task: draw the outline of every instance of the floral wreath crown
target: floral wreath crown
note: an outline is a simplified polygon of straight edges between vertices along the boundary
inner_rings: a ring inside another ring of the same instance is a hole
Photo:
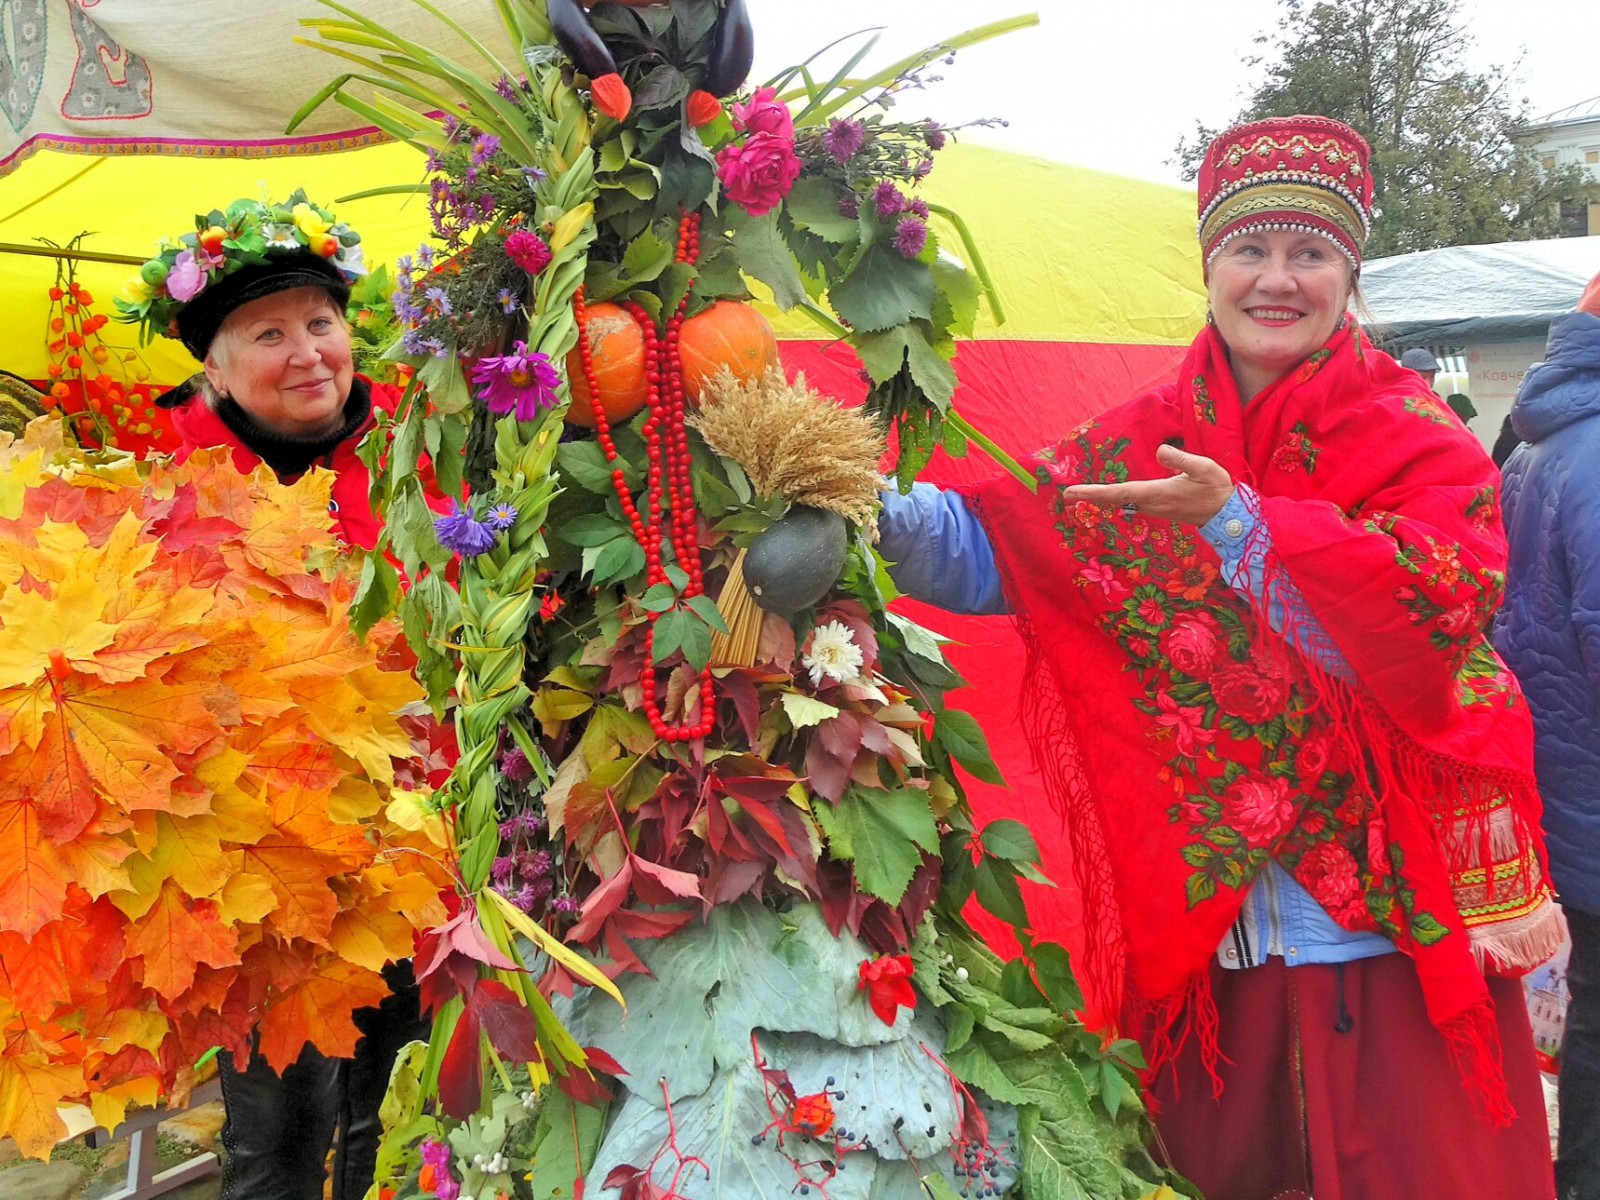
[[[115,301],[119,320],[140,326],[141,344],[157,336],[179,337],[177,316],[189,304],[237,270],[295,253],[311,253],[330,263],[347,284],[368,273],[363,260],[360,235],[326,209],[311,202],[300,188],[279,204],[244,198],[195,218],[195,229],[163,241],[159,253],[146,262]]]

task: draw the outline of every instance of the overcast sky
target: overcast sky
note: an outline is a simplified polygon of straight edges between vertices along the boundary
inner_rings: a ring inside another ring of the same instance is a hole
[[[905,111],[957,121],[992,115],[1009,119],[1009,128],[974,132],[973,138],[1058,160],[1155,181],[1179,183],[1177,171],[1166,164],[1180,136],[1193,130],[1196,119],[1217,123],[1233,115],[1259,76],[1241,60],[1257,50],[1252,39],[1275,26],[1281,6],[1274,0],[950,0],[750,0],[757,40],[756,79],[802,59],[839,34],[871,25],[886,27],[869,63],[883,65],[944,37],[1004,16],[1037,11],[1040,25],[963,52],[923,101],[906,104]],[[1462,0],[1476,43],[1474,67],[1520,62],[1520,90],[1537,116],[1600,94],[1600,4],[1582,0]]]

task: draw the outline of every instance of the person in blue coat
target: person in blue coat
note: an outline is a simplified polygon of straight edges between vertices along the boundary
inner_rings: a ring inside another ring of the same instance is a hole
[[[1543,801],[1551,874],[1567,916],[1572,942],[1569,970],[1570,1003],[1561,1051],[1559,1144],[1556,1171],[1560,1200],[1600,1200],[1600,278],[1594,278],[1576,310],[1551,322],[1546,359],[1527,374],[1511,412],[1513,430],[1524,442],[1504,464],[1504,513],[1510,551],[1506,597],[1495,628],[1498,651],[1521,680],[1535,722],[1537,777]]]

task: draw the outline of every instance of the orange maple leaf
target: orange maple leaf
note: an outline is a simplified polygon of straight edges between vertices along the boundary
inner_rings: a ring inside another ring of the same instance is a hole
[[[331,1056],[349,1057],[361,1035],[350,1016],[355,1009],[378,1005],[390,992],[381,974],[336,957],[313,970],[303,972],[297,982],[277,996],[259,1025],[259,1050],[274,1069],[281,1072],[296,1060],[306,1042],[315,1038],[320,1049]]]
[[[211,901],[189,899],[175,884],[163,884],[156,902],[132,933],[126,946],[129,956],[144,958],[143,982],[163,997],[177,997],[192,984],[197,962],[220,967],[237,965],[241,961],[237,949],[237,936],[218,919],[217,906]]]
[[[391,827],[385,816],[396,761],[413,753],[395,714],[421,693],[391,649],[393,627],[363,643],[347,627],[353,582],[338,573],[325,509],[329,478],[321,472],[285,489],[265,470],[241,476],[224,452],[200,452],[183,467],[114,462],[51,475],[73,452],[48,437],[18,446],[0,440],[0,1037],[0,1132],[42,1156],[56,1139],[55,1104],[89,1099],[104,1119],[117,1120],[125,1104],[188,1090],[194,1059],[212,1044],[243,1053],[253,1024],[261,1024],[267,1056],[283,1067],[308,1040],[331,1054],[349,1054],[358,1035],[349,1014],[387,994],[377,967],[408,950],[412,928],[438,920],[437,885],[449,875],[432,843]]]

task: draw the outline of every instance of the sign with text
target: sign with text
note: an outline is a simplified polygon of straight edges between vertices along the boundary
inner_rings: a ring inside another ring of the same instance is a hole
[[[1486,448],[1491,448],[1530,366],[1543,360],[1546,342],[1542,339],[1469,345],[1465,352],[1468,368],[1469,394],[1478,414],[1468,425]]]

